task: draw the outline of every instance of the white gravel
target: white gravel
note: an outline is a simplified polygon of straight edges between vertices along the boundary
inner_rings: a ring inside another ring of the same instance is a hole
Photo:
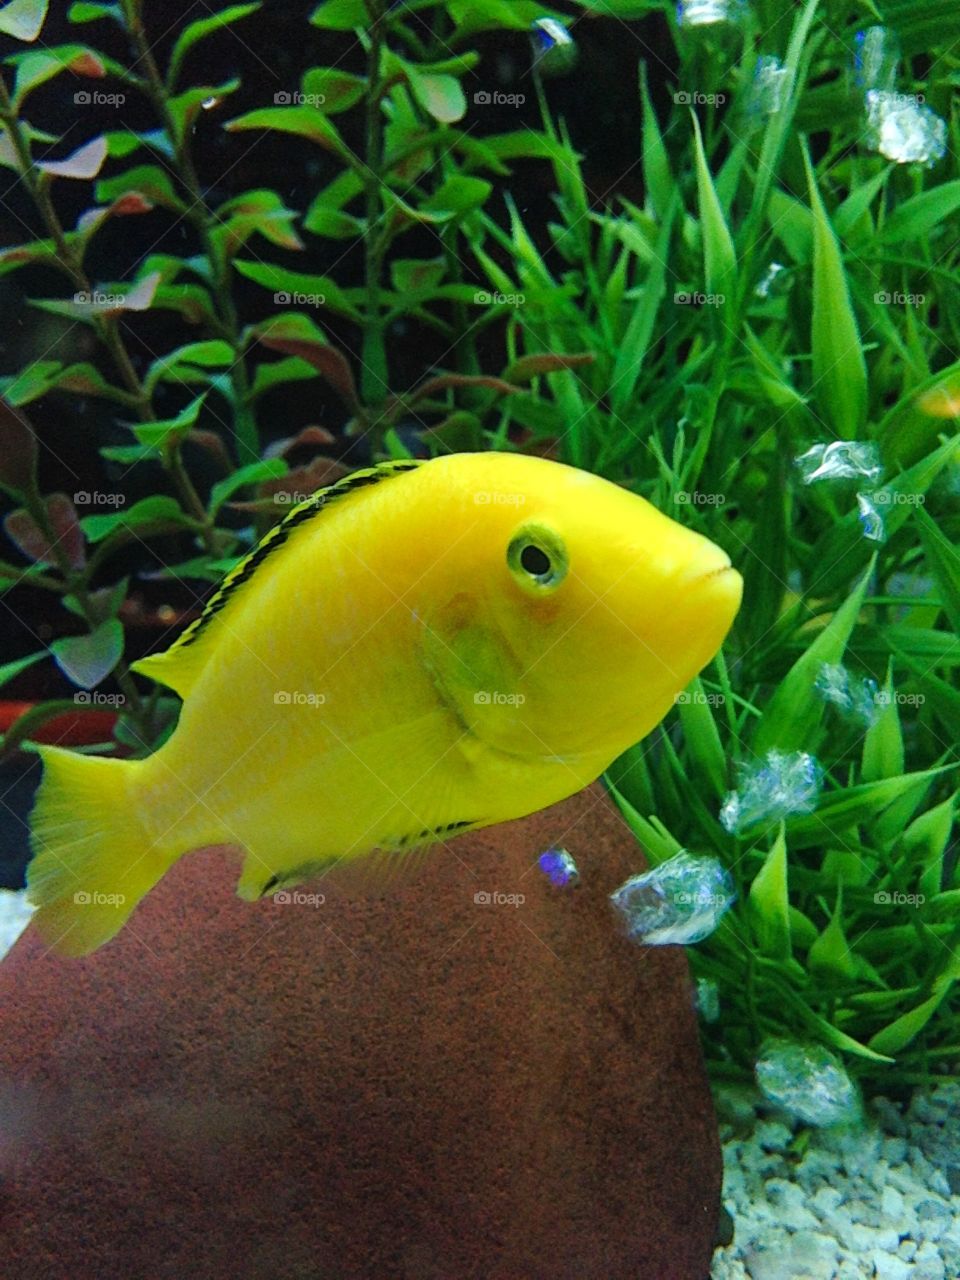
[[[866,1124],[856,1129],[811,1130],[769,1107],[756,1091],[721,1087],[717,1097],[724,1148],[724,1204],[734,1221],[734,1241],[715,1252],[710,1280],[957,1280],[960,1275],[960,1193],[960,1147],[960,1084],[946,1082],[916,1093],[906,1108],[880,1096],[866,1106]]]

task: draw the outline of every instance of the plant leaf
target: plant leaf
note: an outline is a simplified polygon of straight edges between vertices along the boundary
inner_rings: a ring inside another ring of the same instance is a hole
[[[0,32],[24,42],[32,43],[39,35],[47,14],[48,0],[10,0],[0,11]]]
[[[866,419],[867,407],[867,376],[865,360],[839,245],[819,193],[808,151],[805,145],[802,150],[807,175],[813,223],[813,304],[812,327],[813,389],[824,418],[831,423],[838,439],[859,439]]]
[[[786,675],[765,709],[754,733],[753,752],[760,757],[774,747],[786,751],[812,749],[812,741],[821,722],[826,704],[815,692],[815,686],[823,665],[840,663],[860,611],[875,562],[874,556],[868,568],[848,598]]]
[[[90,689],[100,683],[114,668],[122,657],[124,640],[123,627],[117,618],[111,618],[101,624],[88,635],[62,637],[52,642],[50,649],[58,665],[66,676],[77,686]]]
[[[107,156],[107,144],[104,136],[100,136],[84,144],[63,161],[35,161],[35,166],[46,174],[84,180],[94,178],[99,172]]]
[[[121,508],[110,514],[85,516],[80,522],[84,532],[91,543],[99,542],[118,529],[131,530],[149,527],[158,531],[183,527],[195,528],[198,524],[182,510],[176,500],[166,495],[156,495],[139,501],[128,508]]]
[[[791,957],[791,927],[789,911],[787,851],[782,823],[777,837],[760,870],[752,882],[747,901],[748,912],[758,944],[764,953],[784,959]]]
[[[256,109],[226,122],[223,127],[228,133],[254,129],[276,130],[305,138],[344,157],[350,155],[338,131],[323,112],[309,105],[295,106],[279,106]]]
[[[282,458],[272,458],[255,462],[240,468],[224,479],[214,484],[211,490],[209,506],[209,515],[214,518],[223,504],[238,490],[249,485],[256,485],[265,480],[277,479],[287,474],[289,468]]]
[[[190,23],[178,36],[170,56],[166,78],[168,88],[173,88],[178,80],[184,58],[193,47],[208,35],[260,9],[260,3],[243,3],[229,6],[209,16]]]

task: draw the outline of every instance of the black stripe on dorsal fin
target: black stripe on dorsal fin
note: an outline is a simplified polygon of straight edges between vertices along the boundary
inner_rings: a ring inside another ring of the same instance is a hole
[[[357,490],[380,482],[395,475],[419,467],[423,460],[404,459],[385,462],[359,470],[317,491],[301,502],[295,505],[227,575],[207,602],[201,615],[182,634],[176,643],[176,647],[193,644],[203,632],[215,616],[243,584],[248,581],[267,557],[282,547],[294,529],[319,514],[337,500]]]
[[[237,593],[269,556],[282,548],[296,529],[321,514],[338,500],[354,492],[421,466],[425,460],[403,459],[389,461],[359,470],[317,491],[293,507],[223,579],[206,604],[200,616],[188,626],[168,650],[131,663],[131,669],[167,685],[185,698],[205,665],[207,655],[195,649],[196,642],[204,636],[216,616],[233,600]]]

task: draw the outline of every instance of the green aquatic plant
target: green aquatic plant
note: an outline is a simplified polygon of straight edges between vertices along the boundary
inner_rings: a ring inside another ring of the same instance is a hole
[[[158,64],[148,5],[73,3],[67,16],[78,32],[119,26],[129,51],[125,62],[85,43],[45,43],[46,0],[18,0],[0,11],[0,31],[24,47],[5,59],[14,76],[0,76],[0,163],[23,183],[41,236],[0,250],[0,276],[30,268],[31,305],[63,321],[59,335],[21,369],[0,378],[4,462],[0,483],[18,507],[5,521],[9,537],[31,566],[0,563],[4,589],[27,584],[57,593],[88,628],[85,635],[62,637],[51,649],[64,675],[85,690],[115,674],[124,711],[120,730],[124,746],[144,750],[169,728],[171,705],[156,690],[145,696],[126,672],[121,614],[128,583],[110,580],[110,565],[136,545],[184,534],[192,551],[165,569],[177,581],[215,582],[297,494],[343,472],[327,455],[292,471],[283,455],[265,452],[263,405],[284,386],[322,381],[338,399],[342,440],[359,442],[369,457],[406,454],[396,428],[404,420],[442,440],[466,432],[482,446],[482,416],[495,398],[521,393],[535,374],[590,358],[549,355],[484,374],[476,352],[476,335],[504,309],[463,275],[470,220],[492,195],[490,175],[509,176],[511,163],[550,152],[550,137],[525,127],[486,136],[461,123],[468,109],[464,80],[480,62],[468,41],[493,28],[526,34],[534,6],[420,3],[410,8],[360,0],[326,0],[309,20],[326,45],[354,37],[363,54],[363,75],[332,64],[309,67],[265,105],[224,118],[242,83],[237,76],[207,83],[200,54],[259,10],[258,3],[235,4],[185,25],[174,37],[164,69]],[[41,494],[36,475],[36,436],[23,408],[48,396],[101,401],[126,435],[99,448],[115,479],[95,514],[82,513],[90,494]],[[198,170],[193,139],[199,122],[209,117],[228,135],[290,135],[324,158],[323,179],[306,210],[292,210],[278,191],[262,185],[214,198]],[[111,128],[74,146],[66,158],[48,159],[58,138],[30,122],[39,91],[59,78],[70,82],[73,107],[136,104],[152,111],[154,128]],[[427,369],[411,389],[393,393],[387,338],[401,322],[438,330],[452,354],[453,368]],[[99,245],[116,218],[147,219],[136,267],[128,280],[98,279]],[[308,245],[363,247],[362,284],[290,266]],[[190,340],[155,352],[141,325],[156,313],[172,312]],[[59,700],[33,709],[5,738],[8,751],[64,708]],[[90,330],[92,359],[58,360],[51,352],[76,325]],[[130,468],[150,465],[155,491],[128,506],[119,484]],[[247,280],[273,293],[257,317],[244,324],[237,295]],[[58,206],[92,185],[93,200],[70,228]],[[245,495],[256,526],[238,531],[227,517]],[[0,669],[0,682],[47,656],[40,650]],[[417,231],[428,237],[430,256],[412,257],[406,244]],[[174,232],[186,235],[194,252],[170,252]],[[455,402],[461,394],[474,395],[473,412]],[[307,433],[287,440],[293,449],[314,439]]]
[[[855,94],[836,73],[846,48],[809,2],[787,29],[766,37],[783,73],[779,110],[744,130],[748,110],[698,124],[681,93],[666,122],[654,111],[641,67],[646,202],[597,210],[562,129],[551,258],[514,208],[508,229],[485,219],[488,243],[511,255],[508,268],[478,246],[492,284],[527,296],[525,314],[512,325],[518,355],[551,348],[588,349],[596,357],[588,369],[550,375],[556,403],[531,409],[517,396],[501,403],[501,443],[519,422],[573,461],[621,479],[729,549],[745,580],[745,604],[722,656],[681,698],[673,719],[617,763],[609,778],[615,795],[648,856],[657,863],[685,850],[717,856],[736,878],[740,903],[692,953],[695,973],[719,989],[721,1020],[704,1037],[717,1076],[748,1077],[765,1036],[812,1037],[844,1053],[852,1070],[875,1083],[926,1081],[960,1056],[960,1028],[954,985],[960,974],[956,841],[960,572],[958,494],[958,245],[950,227],[960,203],[955,154],[928,173],[855,149],[862,120]],[[701,83],[713,98],[748,96],[756,49],[744,34],[740,59]],[[925,79],[903,85],[949,113],[953,64],[945,53]],[[918,6],[898,12],[903,48],[917,53],[929,28]],[[871,452],[857,470],[825,452],[837,441],[860,441]],[[822,478],[795,461],[819,442]]]

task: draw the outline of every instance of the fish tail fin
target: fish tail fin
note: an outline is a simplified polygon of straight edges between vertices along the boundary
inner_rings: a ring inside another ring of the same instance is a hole
[[[38,908],[33,921],[47,944],[63,955],[80,956],[95,950],[118,932],[143,896],[157,883],[183,850],[174,853],[155,844],[142,818],[142,807],[133,784],[143,762],[88,756],[50,746],[39,748],[43,763],[43,775],[31,820],[31,840],[34,856],[27,869],[28,899]]]

